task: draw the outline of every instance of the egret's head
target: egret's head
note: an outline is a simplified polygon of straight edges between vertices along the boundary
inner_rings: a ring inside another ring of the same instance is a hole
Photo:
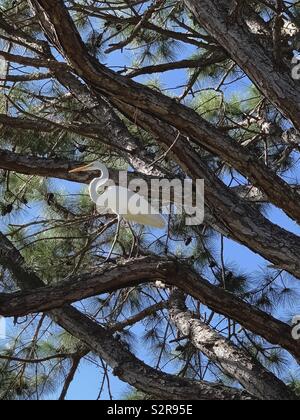
[[[76,168],[68,172],[71,173],[90,172],[96,172],[100,173],[100,177],[92,179],[89,188],[90,196],[95,203],[97,203],[100,195],[100,191],[104,192],[104,188],[109,181],[109,172],[106,166],[100,162],[97,161],[90,164]]]
[[[101,168],[99,168],[99,163],[97,162],[93,162],[93,163],[83,166],[79,167],[69,171],[69,173],[89,172],[96,171],[101,171]]]

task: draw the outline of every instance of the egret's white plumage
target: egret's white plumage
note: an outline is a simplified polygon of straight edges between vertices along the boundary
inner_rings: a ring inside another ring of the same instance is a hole
[[[84,171],[101,171],[101,176],[92,180],[89,187],[90,198],[97,204],[97,211],[100,213],[112,213],[129,222],[133,222],[142,225],[162,229],[166,226],[164,218],[159,214],[155,214],[154,210],[145,198],[140,195],[121,186],[109,185],[109,174],[106,166],[97,161],[93,163],[70,171],[72,173],[76,173]],[[138,209],[141,209],[136,215],[134,211],[130,211],[134,206],[129,206],[130,202],[133,203],[138,202]]]

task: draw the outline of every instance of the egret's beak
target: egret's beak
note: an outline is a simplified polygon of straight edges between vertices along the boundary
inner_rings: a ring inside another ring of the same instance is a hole
[[[69,173],[77,173],[87,171],[91,170],[90,169],[90,165],[85,165],[87,166],[83,166],[69,171]]]

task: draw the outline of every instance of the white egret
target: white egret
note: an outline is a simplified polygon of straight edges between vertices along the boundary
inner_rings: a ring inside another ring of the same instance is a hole
[[[101,176],[96,178],[91,181],[89,188],[90,197],[98,206],[99,210],[104,210],[108,213],[116,214],[125,220],[134,222],[141,225],[148,226],[161,229],[165,228],[165,221],[163,217],[155,211],[145,198],[140,195],[121,186],[109,185],[109,172],[105,165],[99,162],[95,162],[88,165],[71,170],[70,173],[77,173],[85,171],[96,171],[101,172]],[[137,212],[129,210],[131,207],[130,202],[135,203],[138,201],[138,205]],[[103,203],[107,203],[108,207],[104,208]]]
[[[89,186],[89,193],[92,201],[96,203],[98,212],[102,214],[107,213],[116,214],[118,217],[118,226],[115,241],[109,255],[108,259],[110,259],[118,238],[120,228],[120,224],[122,219],[128,222],[133,222],[145,226],[149,226],[154,228],[163,229],[166,227],[166,223],[162,215],[158,214],[145,198],[138,194],[123,187],[114,185],[110,185],[109,176],[109,172],[106,166],[100,162],[95,162],[88,165],[71,170],[70,173],[77,173],[85,171],[97,171],[101,173],[100,177],[98,177],[92,180]],[[134,203],[138,203],[138,208],[134,208]]]

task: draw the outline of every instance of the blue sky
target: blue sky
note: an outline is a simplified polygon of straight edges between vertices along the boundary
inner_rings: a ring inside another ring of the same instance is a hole
[[[83,361],[68,394],[68,399],[73,400],[93,400],[97,397],[102,378],[101,379],[100,370],[93,365]],[[232,262],[242,270],[254,276],[261,274],[262,270],[266,267],[267,263],[264,259],[250,251],[245,247],[226,239],[225,242],[225,256],[226,262]],[[279,210],[269,206],[268,213],[268,217],[275,223],[287,229],[298,234],[300,233],[300,227],[290,220]],[[182,85],[186,79],[185,71],[167,72],[160,79],[163,85],[167,88]],[[125,54],[116,53],[112,54],[109,59],[109,65],[113,68],[130,64],[131,54],[125,50]],[[110,375],[111,386],[114,398],[121,398],[129,389],[128,385],[121,382],[116,378]],[[151,349],[145,348],[144,342],[138,341],[135,347],[139,349],[138,356],[147,362],[151,362],[152,358]],[[243,92],[249,87],[249,81],[245,79],[232,88],[228,88],[227,95],[237,93],[243,96]],[[73,193],[78,191],[78,185],[55,181],[57,187],[65,189],[69,193]],[[28,217],[33,218],[40,213],[40,207],[37,205],[30,210],[26,216],[22,215],[21,218]],[[191,49],[187,49],[179,54],[178,58],[182,59],[187,57],[195,50]],[[138,326],[133,329],[137,337],[143,332],[142,326]],[[282,313],[277,313],[278,317],[284,318],[286,314]],[[106,390],[102,398],[108,398],[109,394]],[[300,309],[300,304],[298,309],[294,307],[295,315]],[[181,89],[178,91],[172,91],[173,94],[178,93]],[[155,79],[156,75],[149,77]],[[147,78],[141,78],[144,82]]]
[[[97,398],[102,379],[100,374],[100,370],[90,363],[83,361],[73,382],[70,388],[68,395],[68,400],[94,400]],[[260,273],[260,269],[263,270],[268,263],[261,257],[245,247],[225,238],[225,258],[228,263],[234,262],[241,270],[254,276]],[[295,233],[300,234],[300,228],[284,214],[279,210],[270,206],[268,213],[273,222]],[[110,382],[114,399],[119,399],[124,397],[129,390],[129,386],[118,379],[110,375]],[[138,352],[138,356],[146,362],[152,362],[151,348],[145,349],[145,345],[143,341],[135,343],[135,348],[144,350]],[[140,325],[133,330],[138,338],[143,332],[143,327]],[[102,399],[109,399],[109,395],[106,389],[102,396]],[[280,318],[285,319],[286,313],[279,313],[276,315]],[[300,303],[298,308],[293,309],[295,314],[300,314]],[[13,331],[10,324],[10,330]],[[54,395],[54,399],[58,396]]]
[[[268,264],[263,258],[238,243],[225,239],[225,256],[226,262],[232,262],[239,267],[240,270],[254,276],[262,273]],[[99,387],[99,376],[93,367],[82,364],[80,371],[70,389],[69,395],[69,399],[93,399],[97,394],[97,390]],[[281,211],[269,205],[267,215],[272,221],[292,232],[300,234],[300,228]],[[183,70],[182,71],[168,72],[159,78],[165,87],[181,86],[186,79],[186,74]],[[234,94],[243,97],[250,84],[246,78],[233,86],[228,88],[226,93],[229,97]],[[114,397],[119,398],[123,396],[128,389],[127,385],[112,377],[112,387],[114,390]],[[125,61],[123,56],[117,53],[110,65],[113,66],[122,66],[129,63],[126,57]],[[146,362],[151,362],[148,351],[140,351],[138,356]],[[144,329],[140,326],[135,329],[138,337]],[[278,313],[278,317],[283,317],[287,314]],[[156,75],[147,78],[151,80],[155,79]],[[143,349],[143,343],[140,343],[139,349]],[[141,78],[144,83],[148,79]],[[108,398],[107,392],[103,397]],[[193,51],[186,51],[187,55]],[[178,91],[170,91],[174,94]],[[300,312],[300,304],[299,306],[299,314]]]
[[[268,264],[263,258],[249,250],[245,247],[225,238],[225,258],[227,263],[235,263],[241,271],[245,272],[254,276],[261,274]],[[95,399],[98,393],[99,385],[101,379],[96,369],[86,363],[82,363],[79,372],[70,389],[68,398],[72,400],[86,400]],[[275,223],[297,234],[300,234],[300,228],[281,211],[269,205],[268,216]],[[128,385],[123,383],[111,375],[111,386],[114,391],[113,394],[115,399],[122,398],[129,389]],[[151,362],[151,350],[139,352],[139,357],[145,361]],[[141,325],[133,330],[135,331],[137,338],[143,330]],[[279,312],[275,315],[284,320],[287,314]],[[135,347],[140,349],[144,349],[144,344],[141,340]],[[297,311],[297,307],[292,308],[295,314],[300,312],[300,302]],[[107,400],[109,397],[106,391],[102,397]],[[296,369],[296,365],[291,364],[292,369]],[[298,288],[300,294],[300,284]],[[295,286],[295,281],[292,285]]]

